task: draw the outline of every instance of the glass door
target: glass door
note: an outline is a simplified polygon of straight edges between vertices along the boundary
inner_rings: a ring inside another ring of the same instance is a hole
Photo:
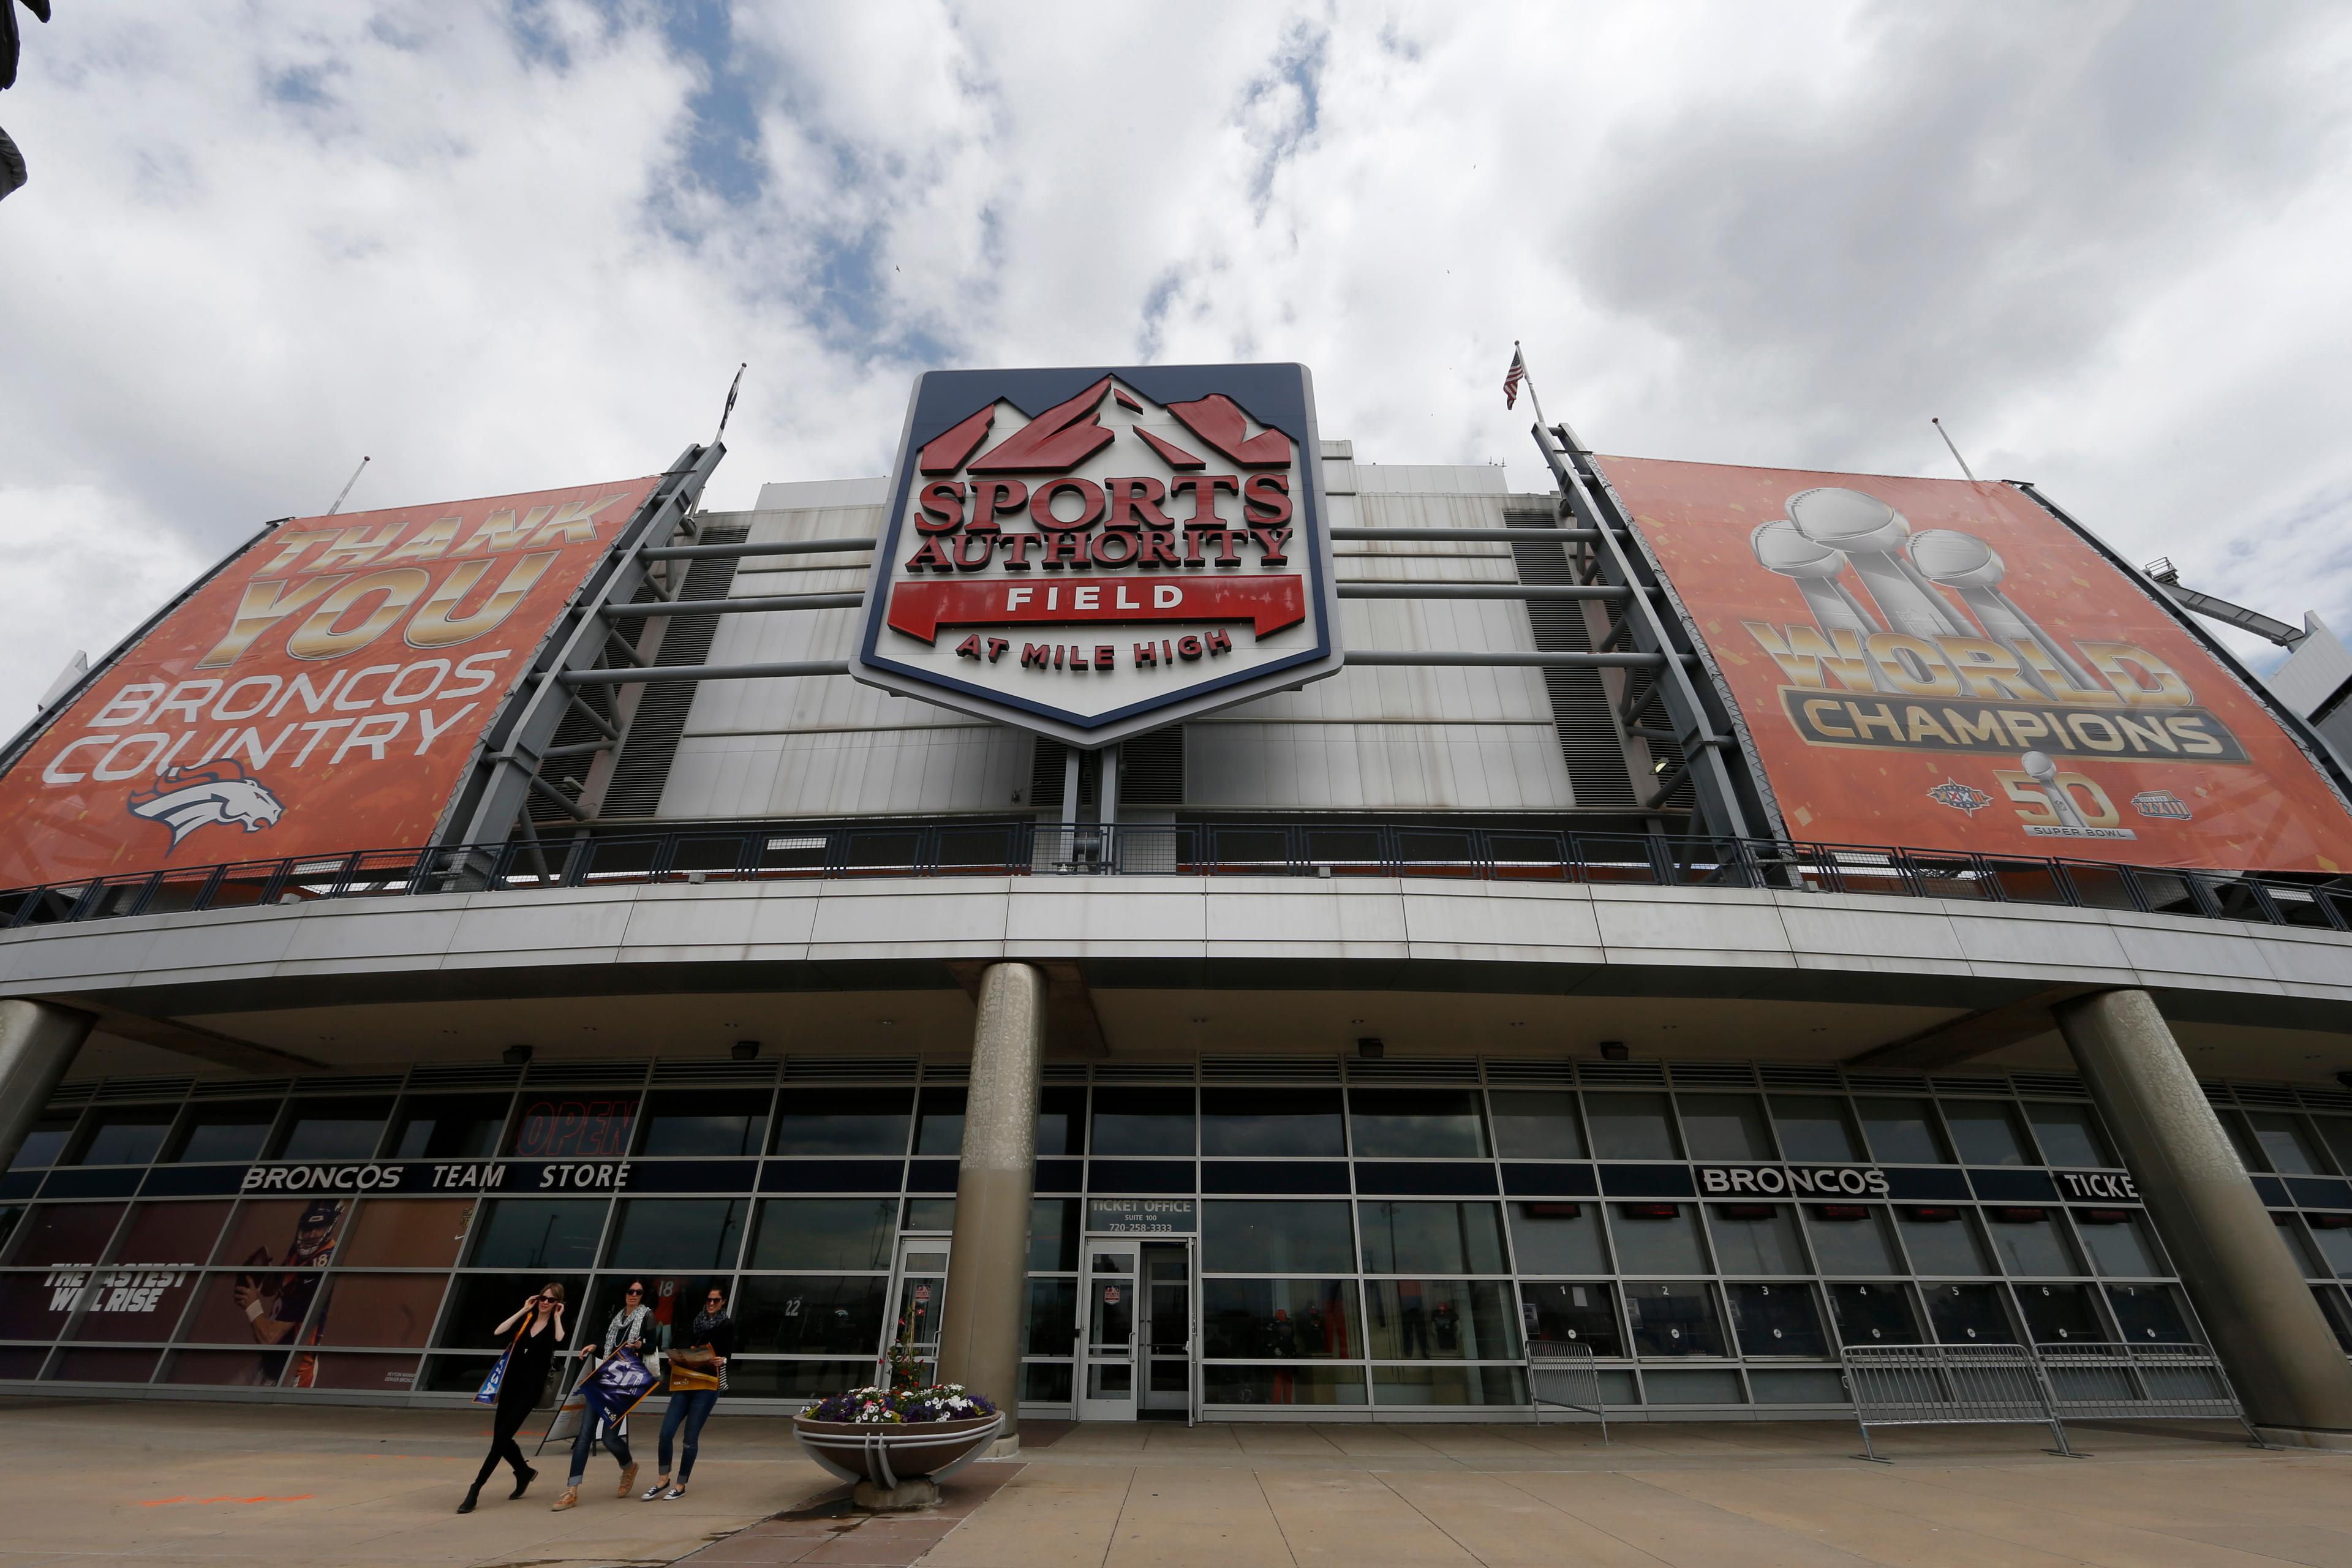
[[[883,1353],[877,1363],[877,1385],[888,1387],[908,1380],[926,1384],[936,1381],[950,1245],[947,1237],[901,1237],[893,1278],[892,1310]]]
[[[1193,1405],[1193,1297],[1191,1245],[1187,1243],[1149,1243],[1142,1248],[1145,1288],[1142,1335],[1145,1366],[1142,1408],[1148,1411],[1184,1411],[1190,1420]]]
[[[1085,1304],[1077,1365],[1077,1417],[1082,1420],[1134,1420],[1137,1416],[1138,1333],[1139,1330],[1137,1247],[1133,1243],[1090,1242],[1086,1250],[1081,1298]]]

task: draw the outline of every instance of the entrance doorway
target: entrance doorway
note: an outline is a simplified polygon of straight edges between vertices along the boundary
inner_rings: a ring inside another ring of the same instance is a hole
[[[1194,1319],[1190,1244],[1181,1243],[1145,1243],[1141,1248],[1144,1287],[1140,1335],[1145,1363],[1142,1410],[1147,1413],[1192,1414]]]
[[[914,1376],[923,1384],[936,1382],[950,1244],[945,1237],[904,1237],[899,1239],[892,1280],[889,1327],[884,1353],[877,1363],[876,1384],[887,1388],[893,1382],[893,1363],[912,1364]]]
[[[1197,1296],[1193,1276],[1194,1251],[1190,1240],[1140,1242],[1131,1237],[1088,1237],[1082,1257],[1082,1313],[1078,1350],[1076,1414],[1080,1420],[1132,1421],[1146,1414],[1181,1415],[1189,1423],[1198,1417]]]

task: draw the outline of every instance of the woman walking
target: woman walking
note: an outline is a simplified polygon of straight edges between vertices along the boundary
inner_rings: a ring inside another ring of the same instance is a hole
[[[713,1285],[685,1338],[690,1359],[683,1367],[675,1353],[671,1358],[672,1392],[660,1431],[657,1451],[659,1478],[642,1496],[642,1500],[675,1500],[684,1496],[698,1454],[699,1433],[727,1385],[725,1365],[734,1350],[734,1331],[722,1289]],[[671,1485],[672,1441],[683,1426],[683,1456],[675,1485]],[[708,1385],[679,1390],[681,1375],[691,1383]],[[699,1353],[708,1352],[707,1365]]]
[[[604,1426],[590,1407],[583,1410],[579,1432],[575,1435],[566,1489],[551,1507],[553,1511],[573,1508],[602,1426],[602,1440],[622,1468],[617,1496],[625,1497],[634,1486],[638,1471],[623,1428],[625,1417]],[[602,1341],[584,1344],[577,1353],[583,1359],[595,1359],[602,1344],[614,1352],[642,1355],[649,1311],[643,1280],[631,1279],[625,1291],[622,1304],[610,1321]]]
[[[565,1292],[561,1283],[549,1281],[493,1332],[502,1336],[526,1318],[530,1321],[515,1336],[506,1355],[495,1405],[493,1444],[457,1512],[463,1514],[475,1510],[481,1489],[502,1458],[511,1466],[517,1479],[509,1500],[521,1498],[538,1473],[525,1460],[514,1436],[537,1403],[547,1381],[555,1345],[564,1338],[562,1317]]]

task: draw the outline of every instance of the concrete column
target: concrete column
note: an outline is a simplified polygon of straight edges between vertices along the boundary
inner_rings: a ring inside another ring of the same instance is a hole
[[[2185,1289],[2251,1419],[2271,1440],[2352,1447],[2352,1371],[2153,998],[2141,989],[2124,989],[2072,999],[2052,1008],[2063,1037],[2109,1127]]]
[[[38,1002],[11,998],[0,1001],[0,1170],[5,1170],[16,1156],[26,1134],[38,1119],[96,1020],[89,1014]]]
[[[1045,974],[1026,963],[999,963],[984,971],[980,988],[954,1226],[941,1327],[940,1373],[942,1382],[960,1383],[998,1403],[1006,1412],[1006,1436],[1017,1440],[1023,1321],[1027,1291],[1027,1257],[1046,991]]]

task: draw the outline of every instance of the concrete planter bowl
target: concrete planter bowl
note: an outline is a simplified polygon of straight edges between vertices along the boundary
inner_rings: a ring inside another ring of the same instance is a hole
[[[882,1509],[920,1507],[938,1500],[937,1483],[986,1453],[1002,1431],[1005,1420],[1002,1412],[985,1416],[905,1425],[829,1422],[801,1416],[793,1417],[794,1435],[802,1449],[824,1469],[842,1479],[858,1483],[853,1500],[861,1507]]]

